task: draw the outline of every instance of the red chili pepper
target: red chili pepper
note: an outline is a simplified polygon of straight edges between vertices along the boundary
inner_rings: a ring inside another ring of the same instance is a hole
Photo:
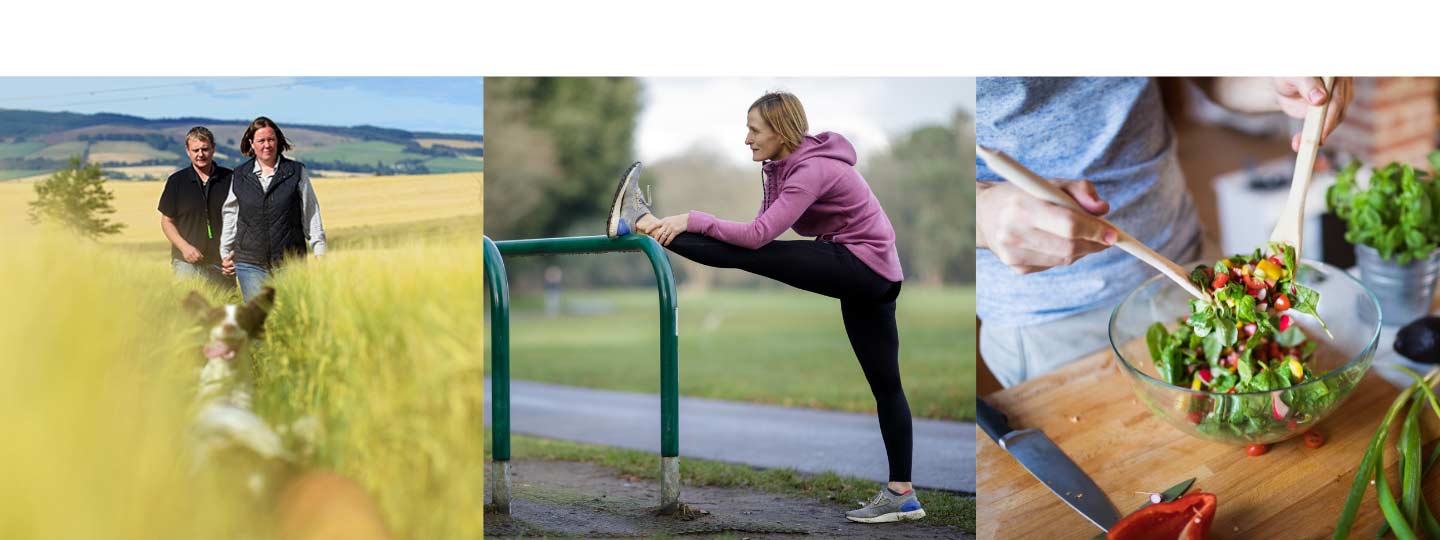
[[[1325,435],[1313,429],[1304,433],[1304,442],[1307,447],[1313,449],[1320,448],[1325,442]]]
[[[1127,516],[1111,527],[1106,536],[1107,540],[1147,540],[1151,539],[1206,540],[1219,502],[1217,497],[1210,493],[1193,493],[1170,502],[1149,505]]]
[[[1268,452],[1270,445],[1266,444],[1252,444],[1245,447],[1246,454],[1252,457],[1260,456]]]
[[[1287,295],[1282,293],[1277,295],[1273,303],[1277,312],[1283,312],[1291,308],[1290,300]]]

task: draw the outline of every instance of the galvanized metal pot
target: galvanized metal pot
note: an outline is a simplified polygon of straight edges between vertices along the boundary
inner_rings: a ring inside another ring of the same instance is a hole
[[[1434,294],[1436,280],[1440,273],[1440,250],[1431,253],[1428,258],[1413,260],[1403,266],[1394,261],[1382,259],[1377,250],[1369,246],[1355,245],[1355,251],[1362,282],[1378,297],[1381,310],[1382,323],[1387,326],[1399,326],[1428,315]]]

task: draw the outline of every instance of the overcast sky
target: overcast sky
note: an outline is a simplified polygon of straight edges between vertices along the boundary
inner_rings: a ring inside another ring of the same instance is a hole
[[[289,123],[349,126],[364,124],[415,131],[479,134],[483,132],[483,87],[481,78],[371,77],[345,78],[277,77],[168,78],[153,77],[0,77],[0,108],[86,113],[109,112],[152,118],[192,116],[229,120],[247,120],[265,114],[283,125]]]
[[[975,102],[975,78],[807,78],[803,79],[749,78],[643,78],[645,89],[645,107],[639,122],[637,148],[642,160],[653,161],[672,156],[697,146],[714,148],[739,164],[749,163],[750,152],[744,145],[746,112],[749,105],[767,90],[787,90],[797,95],[804,105],[812,132],[833,131],[840,133],[856,145],[861,156],[885,148],[890,138],[921,125],[947,123],[957,108],[973,113]]]

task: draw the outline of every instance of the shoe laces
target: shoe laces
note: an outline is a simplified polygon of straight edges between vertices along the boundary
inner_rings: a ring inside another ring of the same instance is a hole
[[[885,492],[882,490],[875,495],[867,504],[862,505],[862,507],[869,506],[874,506],[880,504],[884,499]]]
[[[650,200],[653,200],[653,195],[650,190],[652,186],[647,184],[645,193],[641,193],[637,188],[634,193],[635,203],[642,206],[647,207],[651,206]]]

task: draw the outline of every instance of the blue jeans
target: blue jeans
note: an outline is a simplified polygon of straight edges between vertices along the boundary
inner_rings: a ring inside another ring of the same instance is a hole
[[[260,293],[265,281],[272,275],[270,270],[260,266],[242,262],[234,262],[235,269],[244,302],[249,302],[252,298]]]
[[[183,278],[198,276],[202,278],[223,290],[233,290],[236,281],[231,277],[224,275],[219,265],[211,264],[194,264],[178,259],[172,259],[172,269],[176,277]]]

